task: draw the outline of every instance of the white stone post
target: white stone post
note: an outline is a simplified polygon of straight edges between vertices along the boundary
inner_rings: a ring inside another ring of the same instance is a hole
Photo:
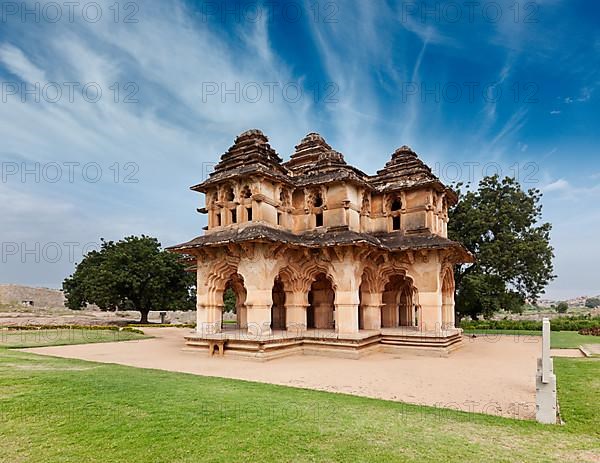
[[[550,356],[550,339],[551,333],[550,326],[550,322],[548,318],[544,318],[542,328],[542,356],[538,360],[538,365],[536,379],[536,420],[541,423],[548,424],[556,424],[557,415],[556,377],[553,372],[553,362]]]

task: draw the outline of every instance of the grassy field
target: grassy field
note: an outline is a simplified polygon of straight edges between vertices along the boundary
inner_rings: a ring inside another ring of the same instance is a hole
[[[131,340],[142,339],[147,337],[141,334],[125,331],[101,330],[76,329],[53,329],[12,331],[0,330],[0,347],[18,348],[81,344],[104,342],[126,341]]]
[[[371,462],[375,461],[514,462],[591,462],[600,459],[598,444],[600,425],[600,362],[592,359],[555,359],[560,400],[565,426],[546,426],[535,423],[358,397],[255,383],[39,356],[0,347],[0,461],[5,462],[216,462],[249,461],[303,462],[326,461]]]
[[[551,348],[576,348],[583,344],[587,344],[600,343],[600,336],[582,335],[575,331],[551,331]],[[465,330],[463,334],[478,334],[497,335],[520,336],[541,336],[541,331],[515,330],[502,330],[487,329],[483,330]]]

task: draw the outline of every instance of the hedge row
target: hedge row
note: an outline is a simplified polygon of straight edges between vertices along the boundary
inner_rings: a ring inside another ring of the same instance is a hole
[[[482,329],[505,330],[542,330],[542,322],[530,320],[506,320],[477,320],[479,321],[465,320],[461,321],[460,327],[466,330],[478,330]],[[600,327],[600,317],[589,318],[587,317],[558,317],[551,320],[550,324],[552,331],[578,331],[584,329],[588,329]]]
[[[20,331],[47,330],[66,329],[89,330],[118,331],[125,331],[140,334],[144,334],[144,331],[131,327],[107,326],[87,325],[16,325],[12,326],[5,326],[0,328],[5,330]]]

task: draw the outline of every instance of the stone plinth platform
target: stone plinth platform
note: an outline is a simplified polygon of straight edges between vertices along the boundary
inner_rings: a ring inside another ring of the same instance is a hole
[[[235,329],[226,329],[219,333],[197,333],[185,336],[187,349],[203,351],[208,355],[209,347],[216,340],[224,340],[224,355],[257,360],[267,360],[292,355],[320,355],[356,359],[375,352],[398,353],[407,350],[418,354],[440,356],[445,356],[462,345],[462,330],[456,328],[434,331],[424,331],[411,327],[399,327],[376,330],[362,330],[353,334],[341,334],[331,330],[319,330],[293,331],[277,330],[268,335],[259,336],[250,334],[245,330]]]

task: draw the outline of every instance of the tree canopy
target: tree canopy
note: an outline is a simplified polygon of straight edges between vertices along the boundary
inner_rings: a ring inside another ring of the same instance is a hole
[[[501,181],[497,175],[483,178],[478,185],[478,189],[461,194],[461,184],[456,186],[461,199],[449,212],[449,237],[462,243],[477,258],[474,264],[459,265],[455,269],[456,297],[456,310],[459,318],[468,315],[475,319],[482,315],[486,317],[501,309],[509,311],[520,311],[526,300],[535,302],[549,281],[553,279],[553,249],[550,245],[550,223],[541,223],[541,192],[536,189],[522,190],[520,184],[514,179],[507,177]]]
[[[164,251],[157,239],[142,235],[141,237],[129,236],[117,242],[102,240],[100,249],[89,252],[77,266],[75,272],[63,281],[63,288],[66,298],[66,306],[72,309],[80,309],[89,304],[95,304],[102,310],[133,310],[141,312],[141,323],[147,323],[149,310],[186,310],[193,309],[195,296],[193,289],[195,282],[194,275],[185,271],[185,265],[180,256]]]
[[[569,307],[567,303],[568,302],[560,301],[556,306],[556,311],[559,313],[567,313]]]
[[[596,297],[591,297],[586,300],[585,305],[588,308],[595,308],[600,307],[600,298]]]

